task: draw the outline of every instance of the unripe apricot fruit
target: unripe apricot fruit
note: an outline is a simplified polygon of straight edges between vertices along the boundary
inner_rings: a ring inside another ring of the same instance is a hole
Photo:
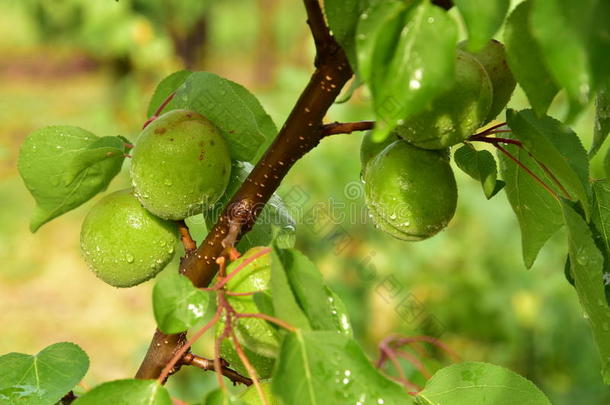
[[[262,405],[264,404],[259,395],[259,394],[254,385],[251,385],[239,395],[238,399],[242,401],[246,405]],[[267,382],[263,382],[261,385],[262,390],[266,398],[270,405],[274,405],[278,404],[278,402],[273,395],[271,389],[271,383]]]
[[[453,172],[444,151],[434,151],[421,149],[402,141],[395,141],[385,149],[366,165],[363,178],[365,182],[365,201],[373,220],[381,230],[399,239],[413,241],[429,238],[447,226],[455,212],[457,200],[457,188]]]
[[[132,189],[125,189],[106,196],[93,206],[84,220],[81,230],[81,251],[90,269],[102,280],[115,287],[130,287],[141,283],[153,277],[165,267],[173,258],[176,244],[178,240],[176,227],[173,223],[162,220],[145,210],[134,196]]]
[[[234,326],[234,330],[246,355],[260,378],[267,378],[271,376],[276,354],[279,344],[279,337],[274,327],[264,320],[255,318],[243,318],[238,320]],[[268,291],[271,275],[270,254],[266,253],[255,259],[247,265],[228,282],[226,286],[228,291],[243,293]],[[247,376],[247,371],[234,348],[232,340],[226,339],[221,346],[221,357],[229,362],[232,368]],[[260,313],[252,295],[244,296],[227,296],[228,303],[239,313]],[[246,260],[260,253],[264,247],[256,247],[249,250],[241,257],[229,265],[226,270],[228,275]],[[217,325],[217,335],[221,334],[225,323],[220,321]]]
[[[228,146],[219,130],[209,121],[198,113],[184,110],[173,110],[159,117],[143,130],[139,136],[132,151],[131,177],[136,196],[144,207],[154,214],[164,219],[179,220],[201,212],[203,207],[207,207],[216,202],[224,192],[228,184],[231,168],[231,163]]]
[[[360,150],[360,155],[361,163],[363,167],[373,158],[386,147],[390,144],[399,139],[395,133],[391,133],[386,139],[380,142],[376,142],[373,140],[372,131],[370,131],[363,136],[361,145]]]
[[[491,81],[493,92],[491,107],[485,122],[486,123],[497,117],[499,113],[503,110],[509,101],[516,86],[516,82],[514,77],[508,66],[505,49],[503,44],[496,40],[491,40],[484,48],[475,53],[469,53],[479,61],[485,69]],[[466,48],[466,41],[458,44],[458,48]]]
[[[436,98],[424,111],[409,118],[395,129],[396,133],[405,140],[420,148],[431,149],[443,149],[461,142],[474,133],[485,121],[489,113],[493,95],[491,81],[483,66],[472,56],[457,49],[456,70],[455,82],[452,87]]]

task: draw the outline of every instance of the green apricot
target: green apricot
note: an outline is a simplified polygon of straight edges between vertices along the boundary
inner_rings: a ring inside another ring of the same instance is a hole
[[[253,318],[239,319],[235,325],[234,330],[245,353],[260,378],[267,378],[271,376],[276,355],[279,348],[279,338],[276,329],[265,320]],[[226,286],[228,291],[241,293],[248,292],[268,291],[271,277],[270,254],[266,253],[258,257],[248,264],[228,282]],[[239,313],[256,313],[260,312],[251,294],[244,296],[227,296],[228,303]],[[230,363],[231,367],[243,374],[247,374],[247,370],[239,358],[233,346],[233,342],[229,340],[224,340],[221,346],[221,356]],[[245,261],[260,253],[266,247],[256,247],[249,250],[241,257],[226,268],[228,275]],[[224,322],[218,322],[217,327],[217,336],[221,334],[224,328]]]
[[[496,118],[500,112],[504,109],[509,101],[516,86],[515,78],[509,68],[506,58],[505,46],[500,42],[496,40],[491,40],[483,49],[475,53],[467,52],[478,60],[483,66],[488,74],[492,84],[493,92],[493,97],[489,113],[484,123],[489,122]],[[466,42],[462,42],[457,46],[465,50],[466,46]]]
[[[263,405],[263,403],[254,384],[242,392],[238,397],[245,405]],[[279,403],[272,393],[271,388],[271,383],[267,382],[263,382],[261,385],[262,390],[266,398],[270,405],[275,405]]]
[[[392,133],[383,141],[379,142],[374,141],[372,135],[372,131],[368,131],[363,137],[360,149],[360,157],[361,163],[363,167],[373,158],[386,147],[398,139],[399,139],[396,134]]]
[[[231,168],[231,163],[228,146],[218,129],[209,121],[198,113],[184,110],[173,110],[159,117],[140,133],[132,152],[131,176],[136,196],[145,208],[154,214],[164,219],[179,220],[200,212],[204,208],[216,202],[223,194],[228,184]]]
[[[418,147],[428,149],[443,149],[461,142],[474,133],[485,121],[489,113],[492,99],[492,86],[488,75],[482,65],[472,56],[457,49],[456,70],[455,81],[451,88],[439,96],[422,112],[408,119],[396,127],[395,132],[402,138]]]
[[[141,283],[155,276],[172,260],[178,239],[176,227],[173,223],[159,219],[144,209],[134,195],[132,189],[125,189],[108,195],[94,205],[84,220],[81,230],[81,251],[89,267],[100,279],[115,287],[130,287]]]
[[[421,149],[404,142],[396,141],[385,149],[366,166],[364,174],[366,204],[375,223],[383,231],[399,239],[413,241],[425,239],[434,235],[447,226],[455,212],[457,200],[457,188],[453,172],[443,151],[433,151]]]

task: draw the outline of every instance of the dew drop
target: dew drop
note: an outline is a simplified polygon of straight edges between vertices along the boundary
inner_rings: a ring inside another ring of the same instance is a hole
[[[134,261],[134,256],[131,254],[127,254],[126,257],[127,262],[129,263],[133,263]]]

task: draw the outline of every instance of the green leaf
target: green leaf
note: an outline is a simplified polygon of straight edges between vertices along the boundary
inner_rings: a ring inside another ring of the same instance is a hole
[[[455,46],[457,38],[457,30],[454,22],[445,11],[427,1],[421,1],[405,10],[405,4],[395,6],[395,2],[379,3],[380,11],[384,18],[374,18],[377,24],[387,22],[387,26],[370,32],[362,27],[357,37],[357,47],[362,49],[362,55],[359,55],[359,63],[365,63],[363,78],[367,81],[373,96],[373,103],[377,119],[373,137],[378,140],[383,140],[399,123],[422,110],[452,84],[455,72]]]
[[[383,70],[392,57],[401,31],[403,27],[405,14],[408,7],[405,2],[394,0],[381,1],[362,14],[357,29],[357,55],[359,76],[366,82],[371,82],[375,72]]]
[[[81,128],[69,126],[51,126],[34,131],[28,135],[21,146],[18,163],[19,174],[37,203],[30,224],[30,229],[33,233],[41,226],[56,217],[81,205],[106,188],[112,179],[119,173],[124,157],[124,152],[119,154],[119,143],[124,144],[121,137],[110,137],[100,138]]]
[[[107,136],[98,139],[85,149],[76,154],[72,160],[70,166],[64,176],[63,181],[67,186],[76,181],[80,175],[87,171],[90,167],[107,159],[114,158],[120,158],[121,163],[124,158],[125,152],[125,140],[117,136]]]
[[[176,92],[173,104],[174,108],[182,108],[195,111],[203,115],[215,124],[222,132],[228,144],[233,159],[245,161],[249,161],[255,158],[259,149],[269,138],[273,138],[276,134],[270,132],[270,126],[268,122],[264,126],[260,124],[261,116],[258,107],[262,108],[254,96],[242,87],[217,75],[207,72],[197,72],[190,75]]]
[[[597,247],[601,251],[604,258],[603,275],[605,295],[607,303],[610,304],[610,182],[605,179],[601,180],[597,180],[592,183],[593,198],[592,199],[592,210],[590,227],[594,237]]]
[[[466,144],[457,150],[454,154],[455,162],[459,168],[474,179],[481,182],[487,200],[491,198],[504,187],[504,182],[497,180],[497,169],[496,162],[493,156],[490,152],[485,150],[477,151],[473,146]]]
[[[610,84],[599,90],[596,99],[595,106],[596,110],[594,130],[593,141],[589,153],[590,160],[599,150],[607,138],[610,131]]]
[[[589,36],[591,32],[591,24],[594,8],[598,0],[581,0],[576,2],[572,0],[546,0],[544,1],[534,1],[532,6],[531,23],[532,31],[540,46],[548,67],[556,82],[565,88],[570,102],[570,107],[572,116],[583,108],[588,102],[592,88],[591,68],[588,51]]]
[[[267,291],[258,291],[253,296],[253,300],[258,310],[262,313],[272,316],[274,316],[273,298],[271,294]]]
[[[305,255],[294,249],[287,249],[282,251],[282,259],[284,266],[284,270],[295,297],[299,305],[309,320],[309,323],[314,330],[323,330],[334,331],[351,334],[351,327],[347,318],[347,314],[343,313],[343,319],[338,319],[337,315],[336,302],[340,302],[339,298],[331,292],[324,282],[322,275],[316,267]]]
[[[333,35],[345,52],[354,71],[357,65],[356,57],[355,44],[356,29],[361,13],[366,10],[368,4],[368,0],[355,0],[347,2],[344,0],[326,0],[324,3],[325,12],[328,23]]]
[[[434,374],[432,378],[428,380],[423,391],[416,396],[416,403],[420,405],[463,405],[482,404],[505,405],[551,405],[550,401],[533,383],[519,375],[507,369],[491,364],[476,362],[463,362],[443,368]]]
[[[19,353],[10,353],[0,357],[0,403],[5,404],[36,405],[55,404],[81,381],[89,368],[89,360],[85,352],[78,346],[72,343],[62,342],[47,347],[35,355],[31,355]]]
[[[296,224],[282,200],[275,192],[264,207],[259,215],[255,224],[251,230],[243,236],[237,246],[238,251],[246,251],[257,246],[268,246],[273,241],[281,248],[288,248],[294,246],[296,233]],[[226,205],[237,191],[253,168],[251,164],[245,162],[233,161],[232,166],[229,184],[224,194],[216,204],[211,209],[204,212],[207,227],[211,229],[224,209]]]
[[[183,85],[186,80],[192,73],[190,70],[181,70],[171,74],[163,79],[157,86],[149,103],[147,114],[148,117],[152,117],[164,101],[174,92]],[[165,111],[173,109],[172,105],[174,102],[173,100],[166,106]]]
[[[299,305],[289,282],[286,272],[286,267],[291,266],[291,256],[285,251],[274,246],[272,251],[271,262],[272,271],[271,278],[271,285],[274,316],[287,322],[294,327],[307,330],[311,329],[308,318]]]
[[[209,304],[209,295],[205,292],[195,287],[188,278],[178,273],[172,273],[161,278],[155,285],[153,291],[153,308],[156,321],[160,330],[167,334],[179,333],[187,330],[198,322],[205,314]]]
[[[239,266],[244,266],[226,285],[228,291],[239,293],[249,293],[257,291],[269,292],[271,275],[271,257],[269,248],[257,247],[248,251],[227,267],[227,274],[232,274]],[[244,347],[259,355],[271,358],[275,357],[279,348],[279,339],[275,329],[269,326],[273,324],[261,319],[240,319],[235,325],[234,330]],[[244,296],[228,296],[227,300],[238,313],[257,313],[258,309],[252,295]],[[256,254],[255,259],[244,265],[247,260]],[[221,328],[219,323],[218,331],[222,330],[225,325]]]
[[[602,273],[604,266],[604,257],[596,245],[591,232],[586,222],[566,200],[562,204],[563,213],[568,231],[569,252],[571,267],[571,273],[575,281],[575,287],[584,311],[591,325],[596,343],[601,357],[603,378],[605,383],[610,385],[610,308],[606,301]]]
[[[525,110],[518,112],[509,109],[506,115],[508,124],[516,138],[522,142],[523,148],[542,164],[546,166],[550,172],[565,189],[561,191],[561,195],[575,201],[581,201],[588,219],[590,215],[589,200],[589,167],[587,154],[578,137],[570,128],[559,121],[547,116],[537,117],[532,110]],[[569,192],[569,197],[565,192]]]
[[[116,405],[171,405],[172,403],[170,396],[167,390],[155,380],[147,380],[123,379],[104,383],[95,387],[84,395],[78,398],[72,405],[105,405],[109,404]]]
[[[235,92],[247,106],[253,114],[259,129],[263,133],[265,140],[258,149],[258,152],[253,159],[250,159],[249,162],[254,164],[258,162],[269,146],[274,140],[278,132],[276,125],[269,114],[264,109],[258,99],[254,96],[244,87],[234,82],[228,82]]]
[[[209,393],[206,397],[203,403],[205,405],[248,405],[236,397],[226,392],[219,388]]]
[[[532,266],[540,250],[549,238],[556,233],[563,224],[563,218],[558,201],[523,169],[503,154],[499,154],[500,170],[506,185],[504,189],[511,206],[517,217],[521,231],[522,247],[524,262],[528,269]],[[513,145],[506,145],[505,149],[515,157],[539,178],[546,180],[545,174],[525,150]]]
[[[543,58],[541,49],[533,36],[530,18],[532,6],[532,0],[527,0],[517,6],[507,20],[504,33],[504,37],[508,64],[519,85],[523,88],[533,108],[537,114],[545,114],[559,89],[550,74]]]
[[[382,375],[369,361],[356,341],[349,337],[338,333],[314,331],[299,331],[287,335],[283,342],[279,358],[272,381],[272,392],[286,404],[312,405],[331,404],[412,404],[412,400],[402,387]]]
[[[476,52],[480,50],[488,43],[501,27],[503,23],[509,8],[510,0],[496,0],[492,1],[486,0],[455,0],[455,3],[465,23],[468,33],[468,50],[472,52]]]

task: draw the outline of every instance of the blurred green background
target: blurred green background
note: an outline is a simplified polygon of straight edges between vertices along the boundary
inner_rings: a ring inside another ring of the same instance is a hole
[[[55,124],[79,125],[99,135],[122,135],[134,140],[144,120],[147,102],[159,78],[184,67],[214,72],[251,88],[280,127],[312,71],[313,51],[300,2],[293,0],[180,0],[1,0],[0,5],[0,283],[0,354],[15,351],[34,353],[56,341],[72,341],[84,347],[92,361],[83,387],[133,375],[146,349],[154,327],[150,304],[151,281],[133,289],[114,289],[97,280],[79,257],[79,226],[91,202],[49,223],[34,235],[27,230],[33,203],[16,172],[19,144],[29,132],[41,126]],[[572,287],[564,280],[565,235],[562,231],[549,242],[531,271],[522,265],[518,224],[503,193],[487,202],[478,184],[458,172],[459,196],[458,213],[446,231],[427,241],[415,243],[400,242],[373,229],[363,207],[358,151],[361,134],[330,137],[297,164],[279,190],[294,211],[298,224],[297,247],[314,260],[346,303],[358,338],[374,358],[379,340],[391,333],[438,336],[465,360],[486,361],[509,367],[537,383],[556,404],[610,404],[610,391],[602,385],[596,348]],[[174,397],[198,401],[215,383],[212,373],[186,369],[169,382]],[[327,119],[345,121],[372,118],[366,90],[360,89],[348,103],[333,106]],[[573,126],[586,145],[591,141],[593,116],[590,108]],[[450,361],[432,350],[426,362],[432,370]],[[129,185],[126,170],[110,185],[110,192]],[[551,114],[561,117],[566,107],[561,94],[552,106]],[[524,95],[518,90],[509,105],[514,108],[525,107]],[[210,340],[203,339],[196,348],[199,354],[210,355]],[[594,161],[592,174],[601,174],[600,162]],[[421,376],[411,373],[413,380],[422,383]]]

